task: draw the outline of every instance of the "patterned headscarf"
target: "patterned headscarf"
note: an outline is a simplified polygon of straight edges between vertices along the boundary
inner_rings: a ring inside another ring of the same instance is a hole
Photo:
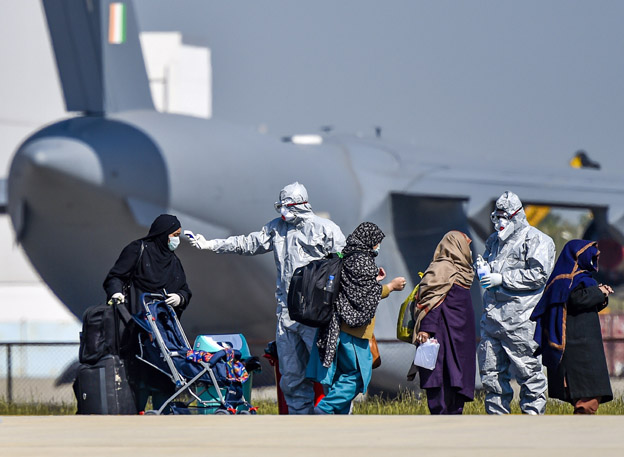
[[[381,297],[382,287],[376,280],[379,270],[375,263],[374,258],[377,254],[373,248],[382,241],[385,236],[378,226],[370,222],[364,222],[358,226],[352,234],[347,237],[346,245],[343,251],[344,259],[341,273],[339,293],[335,302],[335,311],[331,320],[326,326],[319,329],[317,344],[321,361],[325,367],[331,367],[336,351],[341,321],[352,327],[359,327],[370,323],[374,316]]]

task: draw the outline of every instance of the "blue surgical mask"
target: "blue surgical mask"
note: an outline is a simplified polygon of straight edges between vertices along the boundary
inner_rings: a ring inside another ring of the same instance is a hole
[[[168,246],[168,248],[172,251],[173,251],[179,246],[180,242],[180,241],[179,237],[175,236],[177,237],[169,237]]]
[[[378,255],[380,250],[380,246],[379,246],[376,248],[372,250],[374,251],[376,255]]]

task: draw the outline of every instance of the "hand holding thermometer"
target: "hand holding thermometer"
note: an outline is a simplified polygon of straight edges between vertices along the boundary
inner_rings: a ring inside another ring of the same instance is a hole
[[[214,246],[215,242],[214,240],[207,240],[200,234],[196,235],[192,232],[188,230],[185,230],[184,233],[187,238],[192,246],[198,249],[205,249],[214,250]]]

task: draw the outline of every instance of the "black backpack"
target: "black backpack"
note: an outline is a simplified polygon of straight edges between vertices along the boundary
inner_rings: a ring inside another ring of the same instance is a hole
[[[304,266],[297,268],[292,276],[287,299],[290,318],[295,321],[313,327],[322,327],[330,321],[334,310],[333,303],[338,294],[342,264],[342,258],[337,254],[331,254],[327,257],[313,261]],[[334,276],[333,283],[333,290],[325,290],[330,276]]]
[[[128,327],[131,323],[131,316],[124,304],[113,305],[101,304],[87,308],[82,317],[83,322],[82,331],[80,335],[79,360],[81,363],[94,364],[106,355],[121,355],[128,343],[127,341]]]
[[[131,344],[129,339],[132,332],[133,320],[126,306],[122,303],[109,305],[101,304],[87,308],[82,317],[83,326],[80,335],[79,360],[81,363],[94,364],[106,355],[119,355],[123,357]],[[124,287],[124,295],[130,298],[132,279],[140,263],[144,250],[144,243],[142,242],[138,258],[130,276],[130,281]]]

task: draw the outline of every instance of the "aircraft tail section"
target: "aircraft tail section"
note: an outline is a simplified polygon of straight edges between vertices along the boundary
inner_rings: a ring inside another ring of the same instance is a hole
[[[135,13],[132,1],[92,0],[42,0],[61,81],[67,110],[84,112],[88,114],[98,114],[136,109],[154,109],[140,44]]]

